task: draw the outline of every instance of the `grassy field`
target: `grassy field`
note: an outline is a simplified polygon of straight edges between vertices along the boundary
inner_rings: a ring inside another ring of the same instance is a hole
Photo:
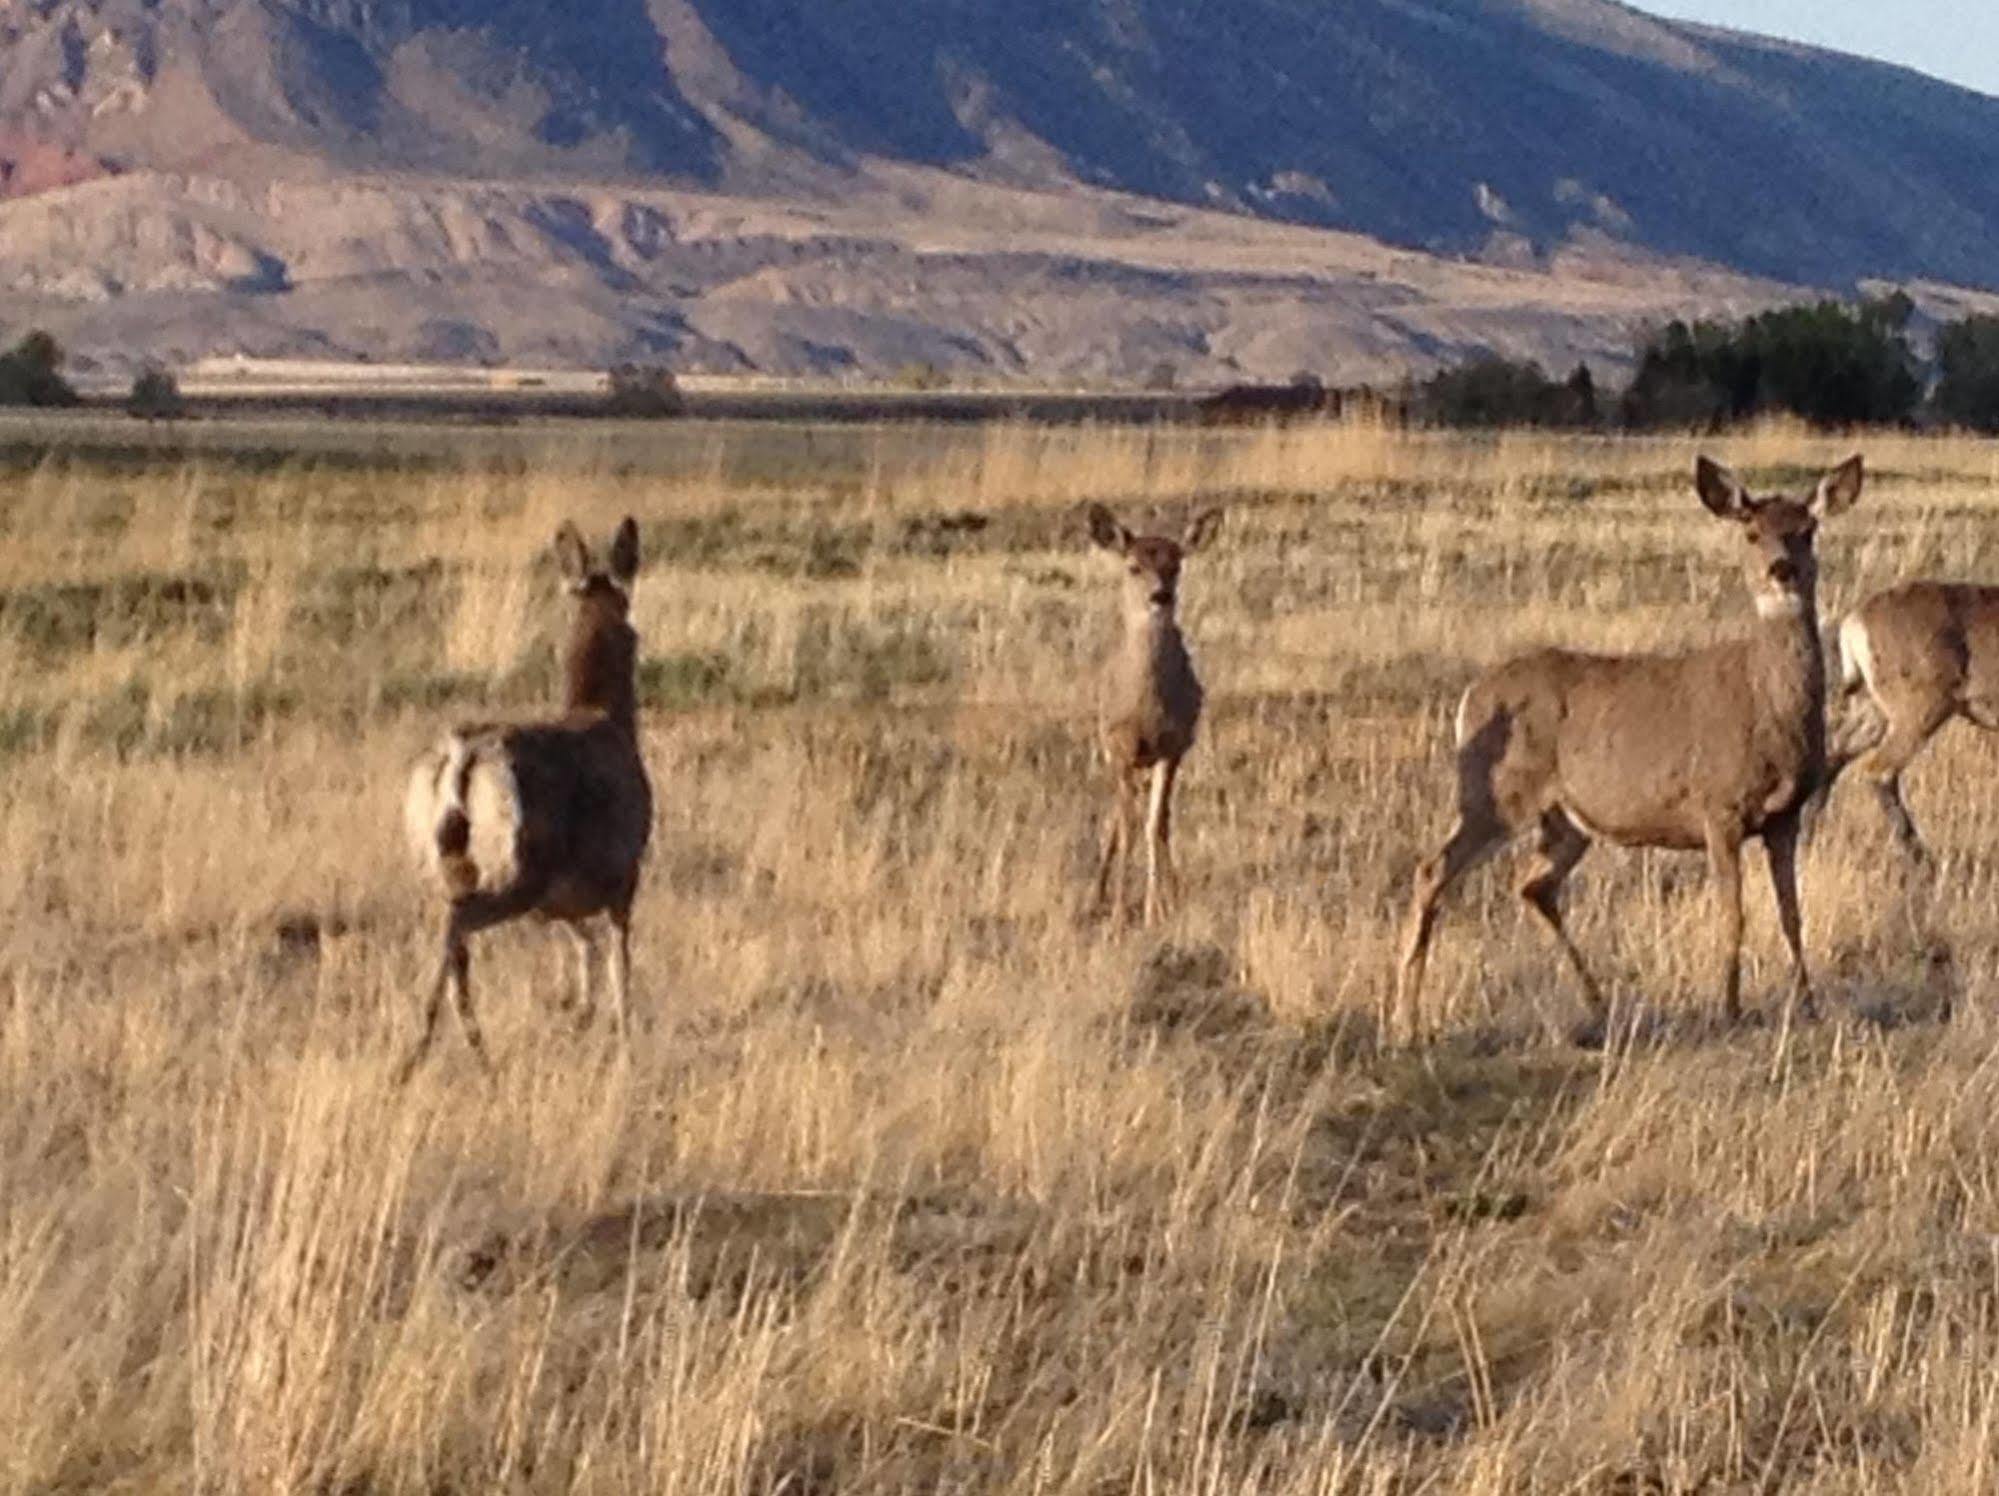
[[[1714,944],[1701,858],[1599,849],[1571,885],[1572,930],[1621,1000],[1663,1015],[1635,1045],[1588,1053],[1561,1040],[1579,999],[1498,869],[1474,876],[1447,910],[1429,982],[1449,1035],[1427,1053],[1377,1052],[1372,1027],[1411,870],[1449,823],[1448,714],[1476,667],[1535,641],[1669,648],[1745,627],[1728,532],[1693,497],[1691,441],[1430,438],[1365,429],[1213,433],[1002,428],[839,433],[683,426],[657,462],[575,441],[539,460],[11,452],[0,472],[0,1429],[0,1488],[19,1491],[618,1492],[1990,1491],[1999,1475],[1998,808],[1990,741],[1954,727],[1917,766],[1910,798],[1942,860],[1933,922],[1951,944],[1963,1002],[1946,1028],[1884,825],[1853,786],[1832,804],[1804,868],[1808,937],[1831,1017],[1784,1040],[1767,1021],[1713,1031]],[[628,510],[642,521],[643,734],[661,805],[635,949],[639,1029],[630,1053],[557,1019],[567,942],[532,927],[486,937],[474,973],[501,1075],[487,1087],[455,1034],[407,1091],[388,1086],[431,960],[435,914],[404,863],[399,805],[404,764],[451,717],[545,701],[561,614],[546,540],[566,515],[601,533]],[[1182,611],[1211,699],[1178,806],[1184,904],[1165,929],[1114,933],[1081,917],[1103,796],[1090,753],[1090,667],[1111,617],[1112,564],[1086,547],[1074,506],[1091,497],[1174,525],[1196,499],[1227,506],[1221,538],[1188,566]],[[1824,533],[1825,612],[1906,575],[1999,576],[1999,446],[1879,435],[1860,508]],[[1802,481],[1855,446],[1774,429],[1711,444],[1760,484]],[[1745,997],[1767,1019],[1786,968],[1754,852]]]

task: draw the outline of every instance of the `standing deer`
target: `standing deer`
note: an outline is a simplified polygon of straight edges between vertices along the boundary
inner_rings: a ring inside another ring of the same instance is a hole
[[[1861,710],[1849,713],[1833,744],[1827,787],[1851,764],[1870,782],[1900,845],[1920,867],[1932,860],[1901,795],[1901,775],[1932,735],[1955,716],[1988,730],[1999,729],[1999,588],[1919,580],[1872,596],[1845,619],[1839,631],[1843,700],[1864,693]]]
[[[1596,836],[1624,846],[1705,849],[1719,902],[1724,951],[1722,1008],[1730,1022],[1740,1017],[1741,844],[1754,835],[1764,840],[1782,930],[1794,967],[1792,998],[1808,1015],[1816,1006],[1804,958],[1795,866],[1800,814],[1825,775],[1825,667],[1816,615],[1814,538],[1819,520],[1850,508],[1860,493],[1864,469],[1858,455],[1824,477],[1810,498],[1753,498],[1733,473],[1703,457],[1696,464],[1696,491],[1711,513],[1740,527],[1742,572],[1759,618],[1753,633],[1734,641],[1674,656],[1607,656],[1546,649],[1498,665],[1471,684],[1457,713],[1458,819],[1445,846],[1418,869],[1405,932],[1395,1001],[1420,1032],[1420,990],[1439,897],[1463,873],[1524,832],[1535,833],[1537,853],[1518,883],[1518,894],[1555,940],[1599,1017],[1605,1002],[1561,920],[1559,891]],[[1385,996],[1380,1017],[1384,1038],[1392,1033],[1395,1016]]]
[[[615,1021],[622,1035],[629,1029],[630,913],[651,828],[653,798],[637,740],[635,674],[637,636],[628,621],[630,588],[640,565],[637,526],[628,516],[615,534],[606,569],[600,569],[573,524],[565,523],[555,537],[555,554],[575,611],[565,655],[562,714],[530,723],[460,725],[418,760],[404,801],[407,832],[424,871],[448,898],[440,963],[427,1000],[420,1037],[397,1074],[405,1082],[430,1050],[447,991],[473,1053],[490,1074],[491,1065],[474,1015],[469,987],[469,938],[483,930],[527,914],[564,922],[574,943],[582,1023],[593,1014],[593,917],[607,916],[613,936],[611,982]]]
[[[1163,914],[1165,893],[1178,888],[1171,858],[1171,799],[1181,760],[1194,744],[1204,697],[1176,619],[1177,590],[1183,558],[1206,544],[1219,526],[1222,512],[1210,507],[1193,516],[1179,540],[1130,532],[1101,503],[1092,503],[1086,514],[1094,543],[1119,558],[1126,568],[1121,598],[1121,636],[1105,664],[1099,694],[1099,745],[1113,784],[1113,799],[1097,875],[1097,903],[1122,920],[1129,851],[1142,778],[1149,776],[1150,790],[1146,817],[1147,861],[1144,918],[1149,925]]]

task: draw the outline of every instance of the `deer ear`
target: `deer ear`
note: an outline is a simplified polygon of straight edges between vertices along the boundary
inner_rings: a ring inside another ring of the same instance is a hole
[[[1820,480],[1809,506],[1814,516],[1820,518],[1836,515],[1851,507],[1860,495],[1864,476],[1862,455],[1856,454]]]
[[[554,549],[559,569],[565,581],[573,587],[579,587],[588,580],[592,564],[589,549],[573,522],[565,521],[555,534]]]
[[[1728,468],[1702,455],[1696,459],[1696,489],[1704,505],[1717,517],[1738,520],[1745,518],[1753,507],[1749,493],[1736,475]]]
[[[1121,553],[1127,549],[1132,538],[1130,532],[1123,527],[1101,502],[1093,502],[1087,506],[1086,517],[1090,535],[1095,544],[1102,548]]]
[[[612,577],[622,586],[628,587],[636,576],[640,565],[640,550],[638,528],[634,519],[628,515],[619,526],[612,543],[609,560]]]
[[[1198,512],[1189,521],[1184,531],[1181,543],[1183,551],[1190,554],[1198,551],[1207,545],[1219,528],[1223,519],[1223,511],[1218,507],[1209,507]]]

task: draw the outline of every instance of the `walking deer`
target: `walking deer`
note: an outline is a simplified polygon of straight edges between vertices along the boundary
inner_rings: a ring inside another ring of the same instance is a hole
[[[1092,503],[1086,515],[1094,544],[1118,557],[1126,567],[1121,595],[1121,634],[1105,665],[1099,693],[1099,746],[1112,780],[1113,798],[1096,879],[1096,900],[1119,920],[1123,918],[1129,852],[1142,779],[1149,778],[1149,800],[1145,821],[1147,860],[1144,918],[1148,925],[1163,914],[1166,894],[1178,889],[1171,854],[1171,799],[1181,760],[1194,744],[1204,698],[1175,615],[1182,560],[1209,542],[1220,523],[1221,511],[1210,507],[1193,516],[1179,539],[1131,533],[1101,503]]]
[[[1781,928],[1794,966],[1791,1001],[1810,1014],[1815,1003],[1803,951],[1795,865],[1801,811],[1825,775],[1825,667],[1816,614],[1815,532],[1819,521],[1848,509],[1859,497],[1864,470],[1858,455],[1825,476],[1810,496],[1753,498],[1733,473],[1703,457],[1696,464],[1696,490],[1710,512],[1739,526],[1742,573],[1759,618],[1753,633],[1731,642],[1673,656],[1607,656],[1546,649],[1502,663],[1472,683],[1457,713],[1458,818],[1444,847],[1419,867],[1407,918],[1395,999],[1414,1032],[1421,1032],[1420,989],[1440,896],[1463,873],[1524,832],[1536,834],[1535,856],[1518,883],[1518,895],[1555,940],[1597,1016],[1605,1002],[1561,919],[1559,892],[1596,837],[1624,846],[1705,849],[1719,903],[1723,942],[1722,1007],[1728,1020],[1740,1017],[1741,844],[1759,835],[1766,846]],[[1393,1034],[1395,1015],[1385,996],[1380,1020],[1384,1037]]]
[[[1872,596],[1845,619],[1839,631],[1842,699],[1850,708],[1836,735],[1828,768],[1828,788],[1851,765],[1870,783],[1901,847],[1921,867],[1932,861],[1901,794],[1901,775],[1932,736],[1955,716],[1988,730],[1999,729],[1999,588],[1919,580]]]
[[[602,569],[572,523],[561,526],[553,546],[575,612],[563,660],[564,694],[560,716],[517,724],[471,724],[450,731],[413,766],[405,801],[406,830],[425,873],[447,898],[439,966],[429,993],[418,1040],[397,1074],[404,1082],[429,1052],[447,992],[471,1050],[490,1074],[491,1065],[472,1009],[469,940],[478,932],[528,914],[562,922],[574,941],[582,1023],[592,1016],[596,944],[589,922],[605,915],[612,933],[611,988],[616,1027],[625,1035],[629,1026],[630,917],[652,821],[651,789],[637,741],[635,674],[637,637],[629,622],[629,592],[639,566],[638,528],[629,516],[620,525]]]

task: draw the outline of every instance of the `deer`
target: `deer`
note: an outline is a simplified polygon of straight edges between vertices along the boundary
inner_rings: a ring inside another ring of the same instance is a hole
[[[445,899],[439,963],[425,1003],[419,1037],[396,1074],[404,1084],[430,1051],[447,994],[470,1049],[490,1079],[494,1071],[472,1008],[469,941],[482,931],[528,915],[563,924],[575,949],[580,1029],[594,1016],[594,967],[598,949],[591,922],[603,916],[611,933],[610,981],[615,1027],[628,1043],[631,912],[652,827],[652,793],[637,735],[636,634],[629,622],[630,591],[640,565],[638,527],[629,516],[622,521],[601,567],[573,523],[565,522],[554,537],[554,554],[572,606],[560,713],[537,721],[459,724],[416,760],[408,781],[404,810],[409,842],[426,879]]]
[[[1397,1007],[1421,1039],[1420,991],[1440,898],[1462,875],[1509,843],[1532,833],[1535,850],[1515,889],[1531,915],[1549,932],[1599,1021],[1608,1005],[1562,920],[1560,891],[1595,839],[1629,847],[1703,850],[1708,860],[1722,936],[1721,1011],[1726,1023],[1740,1021],[1741,847],[1751,837],[1762,840],[1793,979],[1784,1017],[1815,1014],[1816,1002],[1804,955],[1796,860],[1802,812],[1826,775],[1826,669],[1816,610],[1816,527],[1856,503],[1864,480],[1859,455],[1826,474],[1809,495],[1754,498],[1730,470],[1702,456],[1696,462],[1695,489],[1710,514],[1737,526],[1740,570],[1758,617],[1752,633],[1728,642],[1674,655],[1603,655],[1547,648],[1502,662],[1475,679],[1462,698],[1456,716],[1457,818],[1442,849],[1419,865],[1407,913],[1393,1004],[1385,989],[1379,1020],[1384,1041],[1394,1038]]]
[[[1919,869],[1933,867],[1933,858],[1908,809],[1901,790],[1901,776],[1933,735],[1955,717],[1987,730],[1999,730],[1999,587],[1921,580],[1872,595],[1842,621],[1837,637],[1841,679],[1840,700],[1846,709],[1831,750],[1826,789],[1849,767],[1855,767],[1872,788],[1901,849]]]
[[[1088,531],[1095,544],[1124,563],[1119,638],[1105,661],[1099,684],[1098,747],[1113,788],[1096,877],[1096,904],[1123,922],[1129,855],[1143,782],[1150,780],[1145,825],[1147,860],[1143,919],[1148,926],[1164,916],[1168,893],[1178,893],[1171,853],[1171,801],[1181,762],[1194,744],[1203,708],[1203,692],[1177,621],[1178,586],[1183,560],[1209,543],[1221,521],[1220,509],[1206,508],[1191,517],[1179,539],[1131,532],[1100,502],[1087,507]]]

